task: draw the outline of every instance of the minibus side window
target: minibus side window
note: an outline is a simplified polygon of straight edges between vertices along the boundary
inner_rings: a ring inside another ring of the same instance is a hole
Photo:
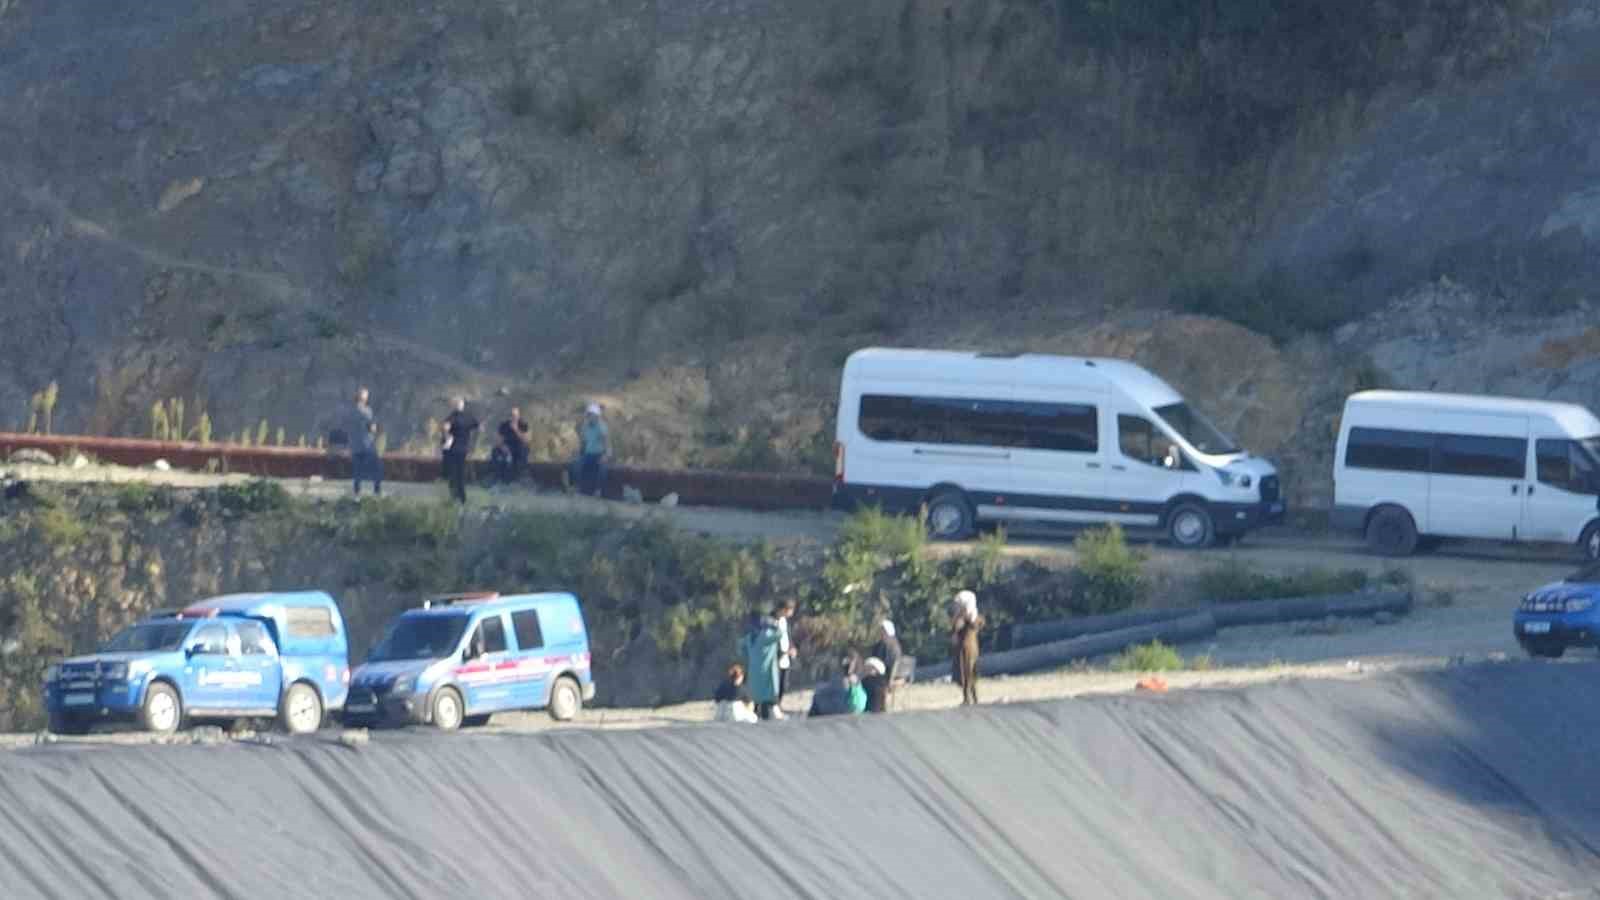
[[[1527,443],[1525,439],[1469,435],[1444,434],[1439,436],[1434,472],[1437,474],[1510,479],[1524,479],[1526,472]]]
[[[1347,442],[1345,465],[1351,468],[1417,472],[1428,472],[1434,436],[1428,433],[1399,430],[1355,427],[1350,430]]]
[[[1565,439],[1539,439],[1536,443],[1537,475],[1539,482],[1573,493],[1594,494],[1595,470],[1593,462],[1576,442]]]

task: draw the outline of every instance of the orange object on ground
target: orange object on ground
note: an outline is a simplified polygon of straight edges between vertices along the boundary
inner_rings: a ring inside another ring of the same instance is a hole
[[[1136,685],[1136,690],[1163,693],[1168,690],[1168,684],[1164,679],[1158,676],[1148,676],[1139,680]]]

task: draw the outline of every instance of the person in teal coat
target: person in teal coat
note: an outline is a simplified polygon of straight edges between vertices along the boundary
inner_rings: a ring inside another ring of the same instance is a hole
[[[768,616],[753,616],[750,627],[739,642],[739,655],[743,659],[747,672],[746,688],[755,703],[759,718],[765,720],[774,718],[779,696],[779,661],[780,633],[776,620]]]

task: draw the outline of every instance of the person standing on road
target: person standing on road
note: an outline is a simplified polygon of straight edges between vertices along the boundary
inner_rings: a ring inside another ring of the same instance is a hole
[[[779,634],[779,667],[778,710],[779,718],[783,715],[781,705],[787,690],[792,663],[797,654],[792,642],[789,629],[790,622],[796,611],[796,603],[792,600],[785,600],[774,609],[773,616],[777,623]]]
[[[352,466],[353,491],[356,496],[360,496],[363,479],[373,482],[373,494],[381,496],[383,477],[382,459],[377,450],[378,426],[369,402],[369,390],[362,386],[356,393],[355,404],[349,425],[350,431],[349,435]]]
[[[757,715],[762,720],[773,719],[779,695],[779,676],[778,659],[779,633],[775,618],[754,614],[751,619],[750,627],[740,641],[740,656],[745,662],[748,692],[756,704]]]
[[[466,464],[479,423],[466,409],[466,400],[458,396],[454,402],[454,409],[443,423],[444,439],[442,446],[442,458],[444,473],[449,481],[452,498],[462,505],[466,503],[465,476]]]
[[[522,416],[518,407],[513,407],[508,418],[499,424],[498,433],[509,460],[509,469],[502,473],[504,482],[513,483],[520,479],[528,467],[529,447],[528,440],[529,426]]]
[[[580,493],[593,496],[601,496],[604,490],[603,468],[607,457],[610,453],[608,425],[604,422],[601,406],[591,402],[586,409],[585,416],[579,428],[578,488]]]
[[[977,611],[977,598],[971,590],[962,590],[957,594],[952,606],[952,620],[951,631],[953,670],[963,689],[963,705],[975,705],[979,702],[977,688],[979,651],[979,637],[984,621]]]

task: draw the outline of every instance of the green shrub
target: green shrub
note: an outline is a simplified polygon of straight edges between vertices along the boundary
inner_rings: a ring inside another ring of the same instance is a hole
[[[1364,589],[1369,584],[1369,577],[1364,571],[1355,569],[1333,570],[1322,568],[1311,568],[1285,574],[1265,574],[1243,561],[1233,559],[1203,571],[1197,579],[1197,586],[1204,599],[1216,602],[1235,602],[1350,593]]]
[[[460,520],[453,505],[446,501],[426,503],[384,497],[365,502],[356,507],[339,527],[339,535],[345,543],[356,546],[379,546],[386,545],[437,548],[453,545],[459,534]]]
[[[129,514],[136,514],[170,508],[173,504],[173,497],[169,489],[154,487],[139,481],[120,485],[115,488],[115,504],[118,509]]]
[[[290,507],[291,499],[287,491],[277,482],[261,479],[257,479],[241,484],[229,484],[218,487],[214,493],[224,513],[236,516],[282,512]]]
[[[926,543],[926,527],[917,517],[888,515],[876,507],[865,507],[848,518],[840,529],[839,545],[855,550],[878,554],[896,559],[906,558],[921,551]]]
[[[1087,529],[1079,534],[1074,540],[1077,562],[1073,575],[1073,605],[1078,613],[1088,615],[1123,611],[1143,600],[1148,592],[1148,584],[1142,574],[1143,556],[1127,545],[1121,526],[1113,524],[1107,527]]]
[[[1185,660],[1176,649],[1157,640],[1149,643],[1129,647],[1113,660],[1112,669],[1122,672],[1154,672],[1182,670],[1185,666]]]
[[[77,518],[74,512],[64,507],[54,505],[39,509],[34,515],[33,520],[39,538],[44,544],[54,547],[70,547],[82,539],[87,533],[87,526]]]

